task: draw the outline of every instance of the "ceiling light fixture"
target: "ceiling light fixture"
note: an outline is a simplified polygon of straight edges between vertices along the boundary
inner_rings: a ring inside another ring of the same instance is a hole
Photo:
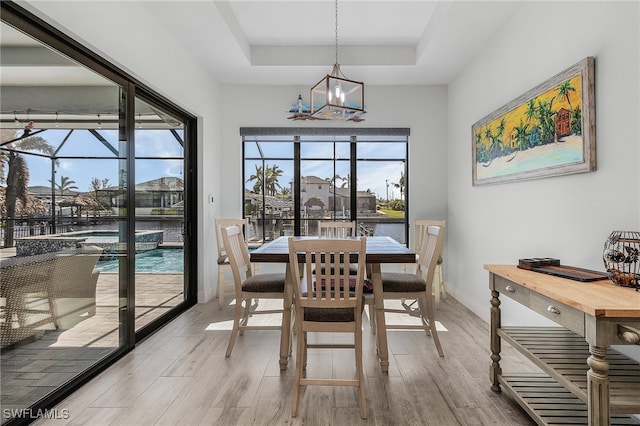
[[[299,94],[297,104],[289,111],[295,113],[288,118],[296,120],[305,119],[338,120],[355,122],[365,120],[360,116],[364,114],[364,83],[348,79],[341,71],[338,59],[338,1],[335,0],[335,62],[331,72],[310,89],[310,105],[303,105],[302,98]]]

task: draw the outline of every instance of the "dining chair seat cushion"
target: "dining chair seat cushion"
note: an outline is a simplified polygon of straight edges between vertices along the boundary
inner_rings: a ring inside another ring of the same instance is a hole
[[[383,292],[417,292],[426,290],[426,281],[421,277],[415,274],[409,273],[388,272],[388,273],[381,273]]]
[[[217,264],[220,265],[226,264],[230,264],[230,263],[229,259],[227,255],[221,255],[223,256],[219,256],[217,260]]]
[[[244,281],[242,285],[242,290],[248,292],[262,292],[267,293],[284,292],[285,284],[285,273],[272,273],[270,274],[259,274],[251,276]]]

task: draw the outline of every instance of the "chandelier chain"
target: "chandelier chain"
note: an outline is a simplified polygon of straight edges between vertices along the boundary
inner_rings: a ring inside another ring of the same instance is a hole
[[[335,64],[339,64],[338,59],[338,0],[335,0]]]

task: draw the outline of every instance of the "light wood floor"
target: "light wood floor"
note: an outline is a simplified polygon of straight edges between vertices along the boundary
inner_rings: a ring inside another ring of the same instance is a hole
[[[56,411],[67,410],[69,419],[39,420],[36,425],[304,425],[534,425],[527,415],[507,396],[494,393],[489,389],[489,326],[449,296],[442,301],[436,317],[446,330],[439,333],[445,353],[445,358],[438,357],[432,339],[419,331],[389,331],[390,366],[388,375],[381,372],[375,356],[375,341],[365,314],[364,329],[365,365],[369,419],[360,419],[356,390],[351,388],[307,387],[302,390],[299,417],[290,418],[295,359],[291,360],[286,371],[279,371],[278,356],[279,335],[277,331],[248,331],[238,338],[231,358],[224,357],[231,326],[232,306],[219,311],[216,301],[197,305],[145,341],[113,366],[58,405]],[[324,349],[309,353],[308,371],[348,377],[354,371],[353,351]],[[509,347],[503,348],[503,367],[535,370]]]
[[[96,314],[67,330],[56,330],[52,323],[43,327],[41,338],[27,340],[11,347],[0,350],[0,405],[2,409],[24,409],[50,393],[55,389],[116,349],[119,343],[118,273],[101,273],[98,279],[96,301]],[[183,300],[183,276],[179,274],[141,274],[136,277],[136,293],[135,324],[137,329],[164,314]],[[45,298],[40,302],[48,306]]]

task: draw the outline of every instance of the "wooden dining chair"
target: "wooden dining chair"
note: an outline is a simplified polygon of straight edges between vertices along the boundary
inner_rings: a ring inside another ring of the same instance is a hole
[[[356,221],[319,221],[319,237],[339,238],[352,237],[356,236]],[[368,307],[369,313],[370,325],[373,331],[375,331],[375,320],[374,301],[373,294],[370,288],[365,293],[365,303]],[[357,273],[357,265],[351,264],[351,274],[354,275]],[[367,287],[373,287],[371,285]]]
[[[321,237],[340,238],[356,236],[356,225],[355,221],[318,221],[319,230],[318,235]]]
[[[393,299],[417,299],[418,307],[416,311],[409,308],[402,309],[384,308],[384,312],[402,313],[417,316],[421,319],[421,324],[410,324],[400,325],[386,324],[386,329],[423,329],[427,334],[432,336],[439,355],[444,356],[437,332],[434,312],[433,279],[438,260],[441,254],[444,237],[444,228],[440,226],[426,226],[419,254],[415,273],[383,272],[381,276],[384,300]]]
[[[365,383],[362,355],[362,327],[363,287],[365,268],[366,238],[352,239],[323,239],[299,240],[289,237],[290,276],[303,278],[297,279],[294,288],[297,348],[292,409],[292,416],[296,417],[298,413],[300,387],[310,385],[333,386],[353,386],[359,388],[361,418],[367,418]],[[306,371],[307,350],[313,348],[350,348],[355,349],[356,379],[324,378],[309,377]],[[307,337],[308,332],[351,333],[355,336],[353,343],[309,343]],[[355,275],[351,273],[351,263],[357,266]],[[305,257],[299,266],[299,254]],[[345,268],[339,268],[342,263]]]
[[[248,229],[248,219],[226,218],[228,219],[215,219],[215,224],[217,245],[218,249],[217,256],[218,273],[216,295],[218,299],[219,308],[222,309],[224,305],[225,294],[226,290],[225,285],[225,271],[230,270],[230,264],[228,256],[226,252],[222,235],[222,229],[231,226],[239,226],[242,232],[246,233]],[[246,236],[244,240],[246,243]]]
[[[252,310],[251,300],[255,298],[264,299],[282,299],[284,306],[285,278],[285,273],[253,274],[249,258],[248,250],[241,230],[237,225],[221,229],[225,249],[228,256],[235,284],[235,305],[232,331],[226,353],[227,358],[231,355],[238,333],[242,334],[246,330],[283,330],[285,318],[283,314],[281,325],[248,325],[249,316],[265,314],[283,313],[285,309],[257,310]]]
[[[413,222],[413,226],[414,230],[413,235],[413,247],[416,253],[419,253],[426,227],[431,226],[441,226],[444,233],[446,229],[446,220],[436,220],[418,219]],[[445,283],[442,270],[443,257],[441,254],[438,259],[434,273],[433,286],[433,290],[436,310],[439,308],[441,298],[445,299],[447,295]],[[403,272],[407,272],[407,264],[403,264]]]

